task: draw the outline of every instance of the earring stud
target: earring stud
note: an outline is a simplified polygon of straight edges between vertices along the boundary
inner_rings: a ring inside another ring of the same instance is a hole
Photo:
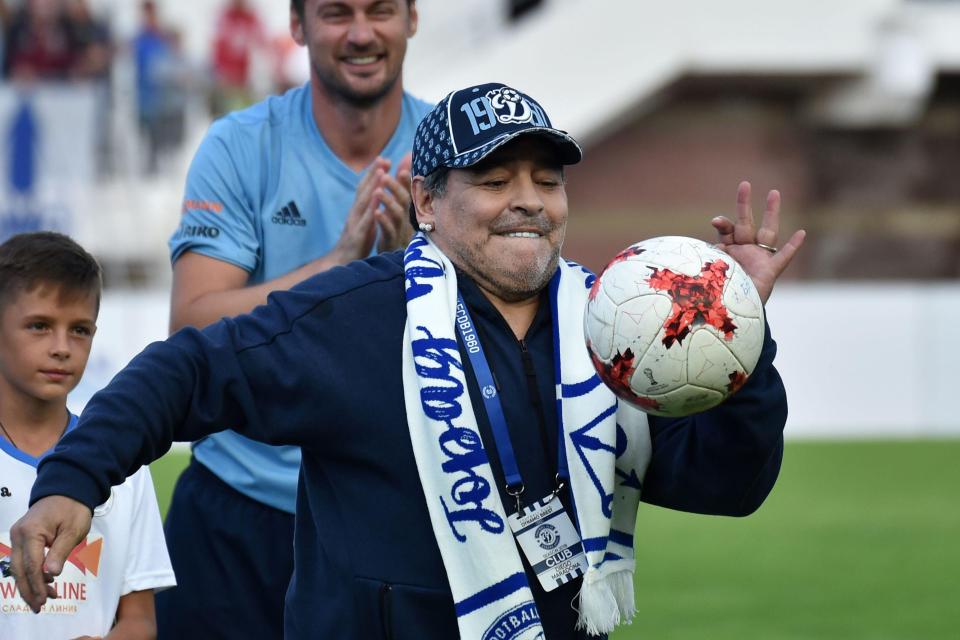
[[[434,229],[434,224],[427,222],[421,222],[419,225],[419,230],[425,233],[431,233]]]

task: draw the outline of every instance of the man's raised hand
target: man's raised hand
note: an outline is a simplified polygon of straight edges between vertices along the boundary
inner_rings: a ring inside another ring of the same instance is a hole
[[[751,184],[745,181],[739,184],[737,194],[737,213],[735,222],[724,216],[718,216],[712,219],[711,223],[718,233],[717,247],[726,252],[739,263],[754,282],[763,303],[768,300],[776,280],[785,269],[804,242],[806,231],[797,230],[783,246],[778,247],[781,197],[779,191],[773,190],[767,194],[765,210],[759,228],[755,227],[751,201]]]
[[[366,258],[370,254],[376,238],[377,223],[375,212],[380,205],[379,192],[385,176],[389,176],[390,160],[378,157],[371,165],[359,183],[353,203],[348,213],[344,228],[332,252],[336,258],[335,264],[345,264],[353,260]]]
[[[382,206],[375,209],[375,218],[379,228],[378,252],[386,252],[406,247],[412,236],[413,230],[409,222],[409,209],[411,201],[411,176],[412,154],[407,153],[398,164],[395,178],[387,172],[382,179],[377,194]]]

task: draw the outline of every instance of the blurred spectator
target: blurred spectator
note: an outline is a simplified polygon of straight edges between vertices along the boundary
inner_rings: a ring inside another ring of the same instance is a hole
[[[106,79],[109,75],[113,49],[110,31],[106,23],[95,18],[90,10],[87,0],[66,0],[66,13],[78,53],[72,72],[74,76],[87,78]]]
[[[6,35],[6,52],[4,58],[4,76],[14,79],[62,79],[68,77],[78,58],[79,48],[69,21],[60,0],[27,0],[14,16]]]
[[[4,60],[5,60],[6,42],[6,34],[9,24],[9,11],[4,0],[0,0],[0,70],[5,69]]]
[[[112,168],[112,151],[110,143],[109,126],[112,109],[112,103],[110,87],[111,65],[114,54],[114,48],[109,27],[105,21],[96,18],[91,11],[87,0],[65,0],[65,12],[68,19],[77,53],[71,72],[73,78],[94,80],[98,104],[97,117],[94,125],[96,129],[96,169],[99,176],[106,175]]]
[[[213,101],[213,110],[218,114],[242,108],[249,105],[253,101],[250,89],[250,71],[252,59],[257,50],[266,45],[265,31],[259,17],[245,0],[229,0],[217,20],[214,37],[213,67],[216,84],[216,90]]]
[[[21,80],[27,79],[106,78],[109,74],[112,51],[110,32],[104,23],[94,18],[86,0],[27,0],[13,16],[8,18],[5,6],[0,2],[0,20],[5,24],[3,67],[5,76]]]
[[[158,154],[175,149],[183,142],[185,131],[185,119],[190,90],[195,88],[197,75],[185,56],[182,46],[182,36],[179,31],[171,29],[166,32],[168,47],[164,55],[158,57],[152,70],[153,78],[157,91],[154,107],[154,118],[156,122],[157,137],[156,144]]]
[[[133,54],[135,63],[138,113],[141,130],[147,141],[146,171],[149,175],[157,172],[160,154],[178,143],[183,131],[171,131],[170,97],[168,93],[170,89],[171,69],[179,55],[176,35],[168,32],[161,27],[155,2],[146,0],[141,5],[142,12],[140,28],[132,43]]]

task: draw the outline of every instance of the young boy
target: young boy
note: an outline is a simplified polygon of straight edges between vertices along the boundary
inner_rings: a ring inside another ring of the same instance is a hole
[[[101,272],[95,259],[68,237],[54,232],[21,234],[0,245],[0,639],[41,638],[55,640],[90,636],[113,639],[152,638],[156,635],[153,589],[175,585],[149,469],[145,467],[113,490],[109,499],[94,510],[93,526],[87,538],[74,549],[61,576],[52,585],[58,596],[34,616],[19,596],[9,572],[10,527],[26,510],[38,462],[78,420],[67,411],[66,397],[82,378],[91,347],[100,304]]]

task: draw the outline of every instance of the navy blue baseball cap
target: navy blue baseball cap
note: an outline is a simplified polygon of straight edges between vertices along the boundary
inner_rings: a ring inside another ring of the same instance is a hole
[[[426,176],[441,166],[451,168],[464,168],[475,164],[503,145],[521,135],[532,134],[543,136],[556,144],[560,164],[575,164],[581,160],[582,151],[578,143],[566,132],[553,127],[544,109],[531,97],[517,90],[499,83],[488,83],[455,91],[446,96],[418,125],[413,144],[412,175]]]

